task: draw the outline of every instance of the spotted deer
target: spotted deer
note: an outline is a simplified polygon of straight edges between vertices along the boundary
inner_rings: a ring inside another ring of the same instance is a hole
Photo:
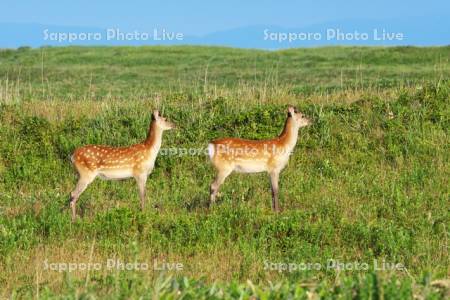
[[[208,151],[210,159],[217,172],[216,177],[210,187],[210,205],[214,204],[219,188],[227,177],[234,171],[241,173],[248,173],[267,172],[270,177],[272,196],[272,207],[274,211],[279,212],[278,195],[278,185],[280,172],[284,169],[295,146],[298,138],[298,130],[303,127],[310,125],[311,121],[295,108],[292,106],[288,106],[288,115],[282,133],[277,137],[265,140],[249,140],[237,138],[224,138],[215,140],[209,143],[208,147]]]
[[[145,187],[148,175],[152,172],[158,152],[161,146],[163,131],[175,128],[175,124],[160,116],[158,111],[154,111],[146,140],[144,142],[126,147],[115,147],[99,145],[88,145],[76,149],[71,157],[71,160],[79,175],[78,183],[70,196],[70,205],[72,212],[72,219],[76,219],[76,203],[80,195],[94,179],[98,176],[104,179],[117,180],[133,177],[137,183],[139,191],[141,209],[144,209],[145,203]]]

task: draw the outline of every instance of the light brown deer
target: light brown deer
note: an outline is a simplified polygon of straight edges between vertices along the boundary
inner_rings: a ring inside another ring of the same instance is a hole
[[[76,219],[76,203],[80,195],[94,179],[98,176],[104,179],[118,180],[133,177],[137,182],[139,192],[141,209],[144,209],[145,203],[145,187],[148,175],[152,172],[157,155],[161,145],[163,131],[175,128],[175,124],[160,116],[158,111],[154,111],[146,140],[144,142],[126,147],[114,147],[99,145],[88,145],[76,149],[71,157],[71,160],[79,175],[79,179],[77,184],[71,195],[70,204],[72,212],[72,219]]]
[[[299,128],[310,125],[311,121],[293,107],[294,106],[288,106],[288,115],[282,133],[276,138],[264,140],[248,140],[236,138],[225,138],[212,141],[208,146],[208,150],[211,162],[217,171],[217,175],[210,187],[210,205],[212,205],[215,201],[219,188],[227,177],[234,171],[242,173],[248,173],[267,172],[270,177],[272,196],[272,207],[274,211],[279,212],[278,195],[278,184],[280,172],[284,169],[295,146],[298,138],[298,132]]]

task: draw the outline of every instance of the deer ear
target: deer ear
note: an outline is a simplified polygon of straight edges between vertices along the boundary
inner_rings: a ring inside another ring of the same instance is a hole
[[[157,110],[156,109],[153,113],[153,116],[156,120],[159,116],[159,111]]]
[[[291,105],[289,105],[288,108],[288,116],[292,116],[291,117],[293,116],[295,112],[295,108]]]

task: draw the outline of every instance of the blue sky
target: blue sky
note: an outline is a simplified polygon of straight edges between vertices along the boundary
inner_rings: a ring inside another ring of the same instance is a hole
[[[0,18],[1,23],[36,23],[54,25],[85,26],[104,27],[119,26],[125,30],[144,29],[158,27],[181,32],[192,35],[198,35],[235,28],[256,25],[274,25],[292,28],[333,21],[352,19],[390,19],[414,17],[450,16],[450,1],[446,0],[430,1],[396,1],[392,0],[374,1],[326,1],[322,0],[310,1],[299,1],[281,0],[277,1],[259,0],[248,0],[208,1],[204,0],[182,1],[165,0],[153,1],[130,1],[83,0],[75,1],[60,0],[42,1],[33,0],[25,1],[17,0],[1,3]],[[450,18],[446,18],[446,23],[440,25],[450,28]]]

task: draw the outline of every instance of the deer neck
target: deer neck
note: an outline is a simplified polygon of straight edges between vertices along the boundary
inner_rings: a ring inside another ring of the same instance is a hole
[[[279,137],[279,139],[281,142],[282,146],[288,149],[293,149],[295,146],[297,142],[298,136],[298,129],[295,125],[293,119],[289,116],[286,120],[283,131],[282,132]]]
[[[161,146],[163,130],[158,126],[157,125],[155,121],[153,120],[150,125],[149,127],[149,131],[146,139],[144,143],[147,147],[149,149],[151,149],[157,152],[158,152]]]

